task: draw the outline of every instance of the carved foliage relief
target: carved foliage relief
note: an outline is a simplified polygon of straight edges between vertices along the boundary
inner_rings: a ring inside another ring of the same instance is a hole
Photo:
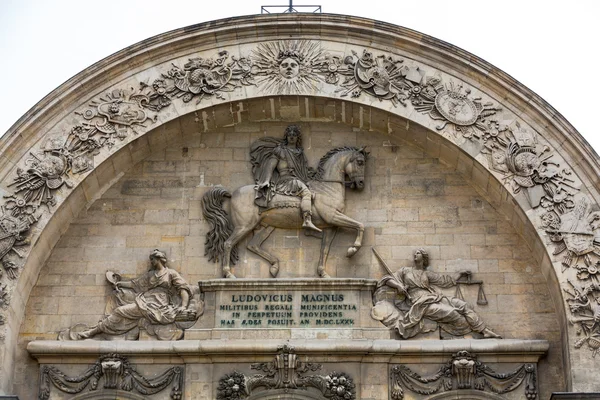
[[[301,362],[293,347],[287,345],[279,346],[279,350],[273,361],[266,363],[256,363],[251,365],[251,369],[258,370],[258,374],[248,375],[235,371],[224,375],[219,381],[217,389],[217,399],[228,400],[244,400],[254,393],[262,391],[281,390],[285,393],[289,393],[298,390],[304,391],[311,388],[321,393],[325,398],[333,400],[353,400],[357,399],[354,381],[348,374],[335,372],[325,375],[314,373],[322,369],[322,365],[317,363]]]
[[[440,72],[394,55],[365,49],[327,50],[319,42],[307,40],[288,40],[262,43],[238,56],[224,49],[209,57],[195,57],[167,67],[156,77],[140,84],[139,88],[122,88],[113,90],[91,101],[87,107],[76,113],[79,121],[66,131],[50,134],[49,139],[27,157],[17,169],[8,187],[9,191],[0,207],[0,257],[7,279],[17,279],[22,257],[30,240],[32,229],[43,213],[52,213],[58,191],[70,191],[76,176],[93,170],[96,157],[103,151],[109,151],[118,143],[147,130],[156,122],[159,114],[175,102],[202,102],[209,98],[226,100],[225,94],[249,85],[266,94],[315,94],[321,92],[331,93],[340,97],[370,97],[397,107],[411,108],[437,123],[436,128],[447,138],[462,147],[468,146],[470,155],[481,160],[516,193],[523,193],[540,217],[538,227],[546,230],[557,247],[556,254],[564,254],[564,264],[578,271],[577,277],[595,276],[598,266],[588,255],[595,254],[595,216],[588,207],[578,206],[575,196],[580,195],[577,179],[541,137],[520,125],[512,113],[504,112],[496,103],[484,99],[473,89],[443,76]],[[8,292],[14,287],[14,283],[8,286]]]

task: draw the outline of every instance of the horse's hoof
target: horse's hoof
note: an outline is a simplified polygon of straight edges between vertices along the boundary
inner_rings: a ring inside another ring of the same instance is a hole
[[[228,271],[225,275],[225,278],[228,279],[236,279],[236,277],[233,273],[229,272]]]
[[[355,255],[358,251],[358,248],[353,246],[348,248],[347,255],[345,255],[349,258],[350,258]]]
[[[279,271],[279,267],[278,263],[277,263],[270,266],[269,271],[272,277],[275,278],[277,277]]]
[[[324,271],[320,273],[319,272],[319,277],[325,279],[331,278],[331,276],[327,273]]]

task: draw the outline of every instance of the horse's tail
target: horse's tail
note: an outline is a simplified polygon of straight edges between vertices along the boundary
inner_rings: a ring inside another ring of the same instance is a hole
[[[201,204],[203,215],[211,227],[210,231],[206,234],[205,249],[205,255],[208,255],[210,261],[217,262],[224,257],[224,243],[233,231],[233,227],[227,213],[223,207],[223,202],[225,198],[231,198],[231,194],[223,188],[219,187],[211,188],[202,198]],[[239,258],[237,245],[232,248],[230,259],[231,263],[235,265]]]

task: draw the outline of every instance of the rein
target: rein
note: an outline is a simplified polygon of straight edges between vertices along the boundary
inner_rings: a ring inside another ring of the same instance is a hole
[[[353,181],[333,180],[317,180],[318,182],[333,183],[350,184],[354,183],[353,182]]]

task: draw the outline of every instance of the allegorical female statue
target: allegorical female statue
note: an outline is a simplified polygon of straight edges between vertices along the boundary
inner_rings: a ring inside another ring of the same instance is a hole
[[[124,339],[136,339],[139,334],[139,328],[145,329],[150,335],[162,340],[176,340],[182,338],[184,329],[191,327],[203,312],[204,302],[200,299],[194,298],[192,289],[178,272],[167,267],[167,259],[165,253],[156,249],[150,255],[151,269],[139,277],[129,281],[120,280],[120,276],[111,272],[107,272],[107,279],[115,289],[114,297],[109,304],[107,315],[96,325],[92,327],[75,326],[70,329],[59,334],[59,340],[78,340],[87,339],[100,335],[106,339],[117,336],[122,335]]]
[[[456,286],[457,280],[464,276],[469,276],[471,272],[461,272],[457,278],[425,270],[429,264],[429,256],[425,250],[421,249],[414,252],[414,267],[404,267],[391,275],[386,275],[378,282],[374,296],[374,305],[371,312],[371,316],[385,325],[397,331],[404,340],[419,334],[433,331],[438,327],[452,335],[460,336],[473,332],[481,333],[484,338],[501,338],[487,327],[482,319],[464,300],[454,297],[449,297],[438,292],[435,287],[445,288]],[[397,295],[389,296],[390,288],[394,290]]]
[[[299,126],[291,125],[286,128],[283,140],[268,137],[256,140],[252,145],[250,152],[253,173],[256,185],[256,195],[255,204],[263,208],[267,208],[270,201],[274,195],[278,194],[301,197],[300,208],[304,219],[303,228],[321,232],[312,222],[311,212],[312,194],[307,183],[315,173],[309,167],[301,143],[301,132]]]

